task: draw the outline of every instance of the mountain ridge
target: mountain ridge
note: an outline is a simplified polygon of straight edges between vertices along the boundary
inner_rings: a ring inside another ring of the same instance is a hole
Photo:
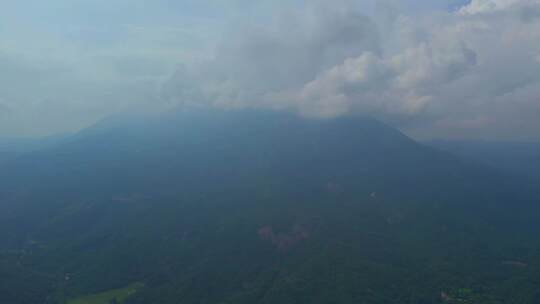
[[[330,120],[306,119],[287,113],[248,110],[226,111],[189,110],[142,120],[128,117],[108,119],[54,147],[19,158],[0,171],[0,229],[11,233],[0,236],[1,252],[32,252],[28,254],[0,254],[0,262],[19,266],[0,268],[14,277],[11,289],[18,290],[27,277],[34,279],[36,293],[18,302],[28,304],[47,297],[50,303],[60,303],[78,296],[122,288],[138,281],[146,285],[125,303],[177,303],[180,298],[187,303],[346,303],[362,301],[373,303],[439,303],[441,291],[457,298],[463,288],[473,290],[466,300],[482,299],[483,303],[511,300],[517,291],[530,299],[540,296],[521,276],[507,275],[518,264],[530,279],[540,277],[540,257],[536,252],[537,200],[495,170],[419,144],[398,131],[371,118],[349,117]]]

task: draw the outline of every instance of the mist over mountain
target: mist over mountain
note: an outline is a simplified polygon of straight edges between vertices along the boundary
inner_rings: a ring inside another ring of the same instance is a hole
[[[492,167],[497,168],[511,174],[517,178],[524,178],[529,180],[536,185],[540,182],[540,143],[534,142],[510,142],[476,141],[470,140],[466,141],[450,140],[435,140],[425,143],[429,145],[444,151],[447,151],[465,158],[479,162]]]
[[[307,119],[284,111],[181,109],[157,116],[114,116],[45,148],[26,153],[0,166],[0,232],[0,270],[0,303],[68,303],[128,290],[120,300],[124,303],[338,303],[533,303],[540,299],[537,284],[540,274],[538,193],[494,168],[419,144],[392,128],[369,117],[349,116],[331,119]]]
[[[0,304],[540,304],[540,10],[539,0],[50,0],[3,1],[0,11]]]
[[[68,135],[59,135],[55,136],[51,136],[43,138],[0,138],[0,165],[7,162],[15,159],[19,156],[30,152],[42,150],[60,143],[63,139],[68,137]]]

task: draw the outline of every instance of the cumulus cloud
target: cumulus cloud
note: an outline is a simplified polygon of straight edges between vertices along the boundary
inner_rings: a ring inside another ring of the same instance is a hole
[[[500,10],[506,9],[514,5],[521,4],[525,2],[532,2],[534,1],[520,0],[472,0],[470,4],[462,7],[459,11],[462,14],[477,14],[488,13]]]
[[[350,8],[353,2],[336,5],[329,5],[320,3],[294,12],[286,12],[270,24],[255,24],[249,23],[239,25],[229,32],[217,49],[215,58],[203,64],[185,66],[177,72],[172,82],[166,86],[166,94],[181,102],[197,102],[201,100],[190,100],[189,96],[195,95],[212,104],[227,106],[251,106],[268,101],[270,107],[282,107],[277,100],[272,101],[268,99],[269,95],[283,93],[287,90],[297,88],[313,80],[314,76],[327,70],[346,59],[367,52],[380,53],[376,26],[371,19]],[[200,84],[199,92],[194,92],[193,85]]]
[[[417,0],[297,0],[225,1],[203,0],[157,0],[150,3],[144,0],[76,1],[66,0],[40,1],[30,0],[23,5],[13,1],[0,14],[0,102],[10,112],[0,110],[0,135],[33,135],[68,131],[84,127],[109,114],[128,109],[156,110],[183,105],[201,105],[225,108],[261,108],[294,111],[304,116],[322,119],[359,114],[373,115],[417,137],[467,137],[525,139],[540,139],[540,109],[540,4],[538,0],[455,0],[439,1]]]
[[[373,115],[398,126],[414,135],[425,137],[437,136],[530,139],[539,139],[540,119],[539,107],[540,67],[538,60],[540,49],[540,20],[533,12],[540,10],[540,2],[531,0],[474,0],[453,11],[433,11],[417,15],[406,14],[390,4],[379,6],[380,11],[368,16],[357,9],[354,1],[344,1],[334,5],[317,5],[282,16],[267,24],[231,34],[218,49],[214,58],[204,64],[183,67],[164,88],[169,99],[184,103],[201,103],[219,107],[256,107],[293,110],[310,117],[329,118],[357,113]]]

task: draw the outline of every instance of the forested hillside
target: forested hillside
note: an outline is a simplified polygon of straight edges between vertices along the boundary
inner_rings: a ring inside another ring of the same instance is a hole
[[[25,154],[1,166],[0,176],[0,240],[0,302],[5,303],[185,303],[535,303],[540,300],[540,253],[538,196],[533,189],[525,188],[499,171],[416,143],[396,130],[366,116],[316,121],[280,112],[181,110],[157,117],[145,118],[124,116],[111,118],[45,149]]]

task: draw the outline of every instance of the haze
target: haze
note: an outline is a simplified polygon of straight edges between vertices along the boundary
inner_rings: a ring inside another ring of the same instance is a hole
[[[540,304],[540,8],[538,0],[25,0],[3,2],[0,13],[0,304],[353,304]]]
[[[540,5],[537,0],[405,1],[217,1],[72,0],[4,2],[0,16],[0,137],[38,136],[74,132],[112,114],[127,111],[152,112],[188,105],[200,105],[223,108],[257,108],[286,109],[305,116],[325,119],[350,114],[368,114],[386,122],[417,138],[463,138],[509,140],[539,140],[540,118]]]

